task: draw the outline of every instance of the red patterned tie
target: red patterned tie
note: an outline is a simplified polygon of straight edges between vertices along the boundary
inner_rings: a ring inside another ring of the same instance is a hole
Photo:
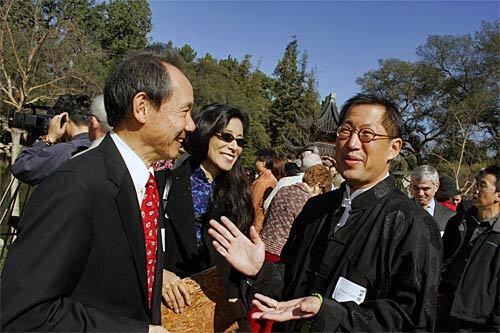
[[[159,200],[157,188],[154,176],[150,174],[145,190],[141,207],[141,211],[145,241],[146,258],[147,278],[148,298],[149,304],[151,307],[152,290],[154,281],[156,260],[157,238],[157,229],[159,213]]]

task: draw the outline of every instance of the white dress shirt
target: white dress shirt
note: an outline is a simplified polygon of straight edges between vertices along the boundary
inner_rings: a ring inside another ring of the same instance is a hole
[[[434,216],[434,214],[436,203],[434,199],[432,199],[429,204],[429,205],[424,208],[431,216]]]
[[[124,161],[132,179],[137,196],[139,207],[141,206],[146,184],[151,174],[153,174],[153,168],[146,167],[145,163],[114,131],[111,131],[111,137]]]
[[[346,189],[343,195],[343,200],[342,198],[341,206],[345,208],[345,209],[340,219],[335,228],[335,232],[346,224],[350,214],[351,210],[351,204],[354,198],[374,187],[378,182],[369,187],[361,189],[355,190],[352,194],[350,187],[346,183]],[[389,176],[388,172],[379,182],[382,181]]]

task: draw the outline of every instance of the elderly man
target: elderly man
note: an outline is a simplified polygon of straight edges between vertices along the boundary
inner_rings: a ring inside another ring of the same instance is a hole
[[[473,197],[473,207],[466,212],[453,217],[447,225],[443,238],[444,257],[443,261],[444,265],[439,291],[440,315],[439,319],[440,331],[445,332],[453,331],[468,332],[500,332],[500,289],[499,285],[500,269],[500,224],[499,220],[500,208],[500,168],[496,166],[491,166],[479,172]]]
[[[440,186],[439,175],[436,169],[429,165],[422,165],[411,171],[411,192],[414,200],[432,216],[433,216],[437,223],[441,234],[443,234],[448,220],[456,214],[453,211],[439,204],[434,198]]]
[[[311,331],[432,331],[435,325],[436,313],[436,289],[439,281],[441,250],[439,232],[432,218],[397,188],[389,170],[390,161],[397,157],[401,148],[402,121],[397,106],[385,98],[359,94],[348,100],[342,108],[336,142],[336,156],[338,168],[345,181],[339,189],[310,199],[294,222],[289,238],[282,252],[280,264],[264,262],[264,246],[253,228],[250,232],[251,239],[246,238],[230,221],[224,218],[221,223],[211,221],[214,244],[218,250],[234,267],[250,277],[243,292],[250,298],[255,297],[253,304],[259,309],[251,316],[281,322],[276,331],[300,331],[305,328]]]
[[[163,256],[159,216],[158,191],[150,166],[156,160],[174,158],[178,153],[186,133],[194,129],[191,113],[193,102],[193,92],[190,82],[176,66],[174,54],[146,51],[130,57],[118,65],[107,80],[104,93],[108,123],[115,128],[98,147],[69,161],[39,185],[31,196],[19,225],[19,237],[9,251],[2,278],[1,293],[1,328],[5,331],[125,331],[130,332],[165,331],[160,325],[160,312]]]

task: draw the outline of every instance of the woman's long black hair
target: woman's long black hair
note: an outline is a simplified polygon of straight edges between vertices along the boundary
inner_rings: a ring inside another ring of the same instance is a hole
[[[196,127],[195,131],[189,134],[184,141],[184,147],[188,153],[190,153],[196,164],[201,164],[207,157],[210,139],[216,133],[222,132],[232,118],[237,118],[243,123],[243,134],[246,138],[249,127],[249,118],[247,114],[239,109],[219,104],[212,104],[203,107],[201,111],[194,116]],[[242,231],[247,234],[250,227],[253,221],[253,209],[251,195],[250,183],[243,169],[241,155],[240,155],[230,171],[221,173],[217,178],[214,193],[214,200],[225,202],[228,215],[238,227]]]

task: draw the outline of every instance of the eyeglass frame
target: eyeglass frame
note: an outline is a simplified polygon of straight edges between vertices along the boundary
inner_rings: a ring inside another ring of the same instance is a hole
[[[478,191],[492,190],[496,192],[497,192],[496,187],[489,187],[488,184],[480,183],[479,181],[475,181],[477,182],[474,184],[475,189]]]
[[[343,125],[338,126],[335,132],[337,138],[344,140],[350,139],[354,133],[356,133],[360,141],[364,143],[368,143],[373,141],[377,137],[379,137],[389,139],[393,139],[398,138],[397,136],[393,136],[375,133],[374,131],[368,128],[358,129],[352,128],[345,124],[341,124]],[[367,141],[361,138],[361,135],[360,135],[362,131],[368,131],[373,135],[371,139]],[[350,131],[349,136],[345,137],[340,137],[339,132],[342,127],[346,128],[350,128]]]
[[[247,143],[246,139],[242,138],[238,138],[233,135],[232,133],[226,132],[221,132],[219,133],[214,133],[214,134],[218,139],[227,143],[231,143],[234,141],[236,141],[237,146],[241,148],[243,148],[245,147]],[[223,137],[226,136],[226,138]]]

